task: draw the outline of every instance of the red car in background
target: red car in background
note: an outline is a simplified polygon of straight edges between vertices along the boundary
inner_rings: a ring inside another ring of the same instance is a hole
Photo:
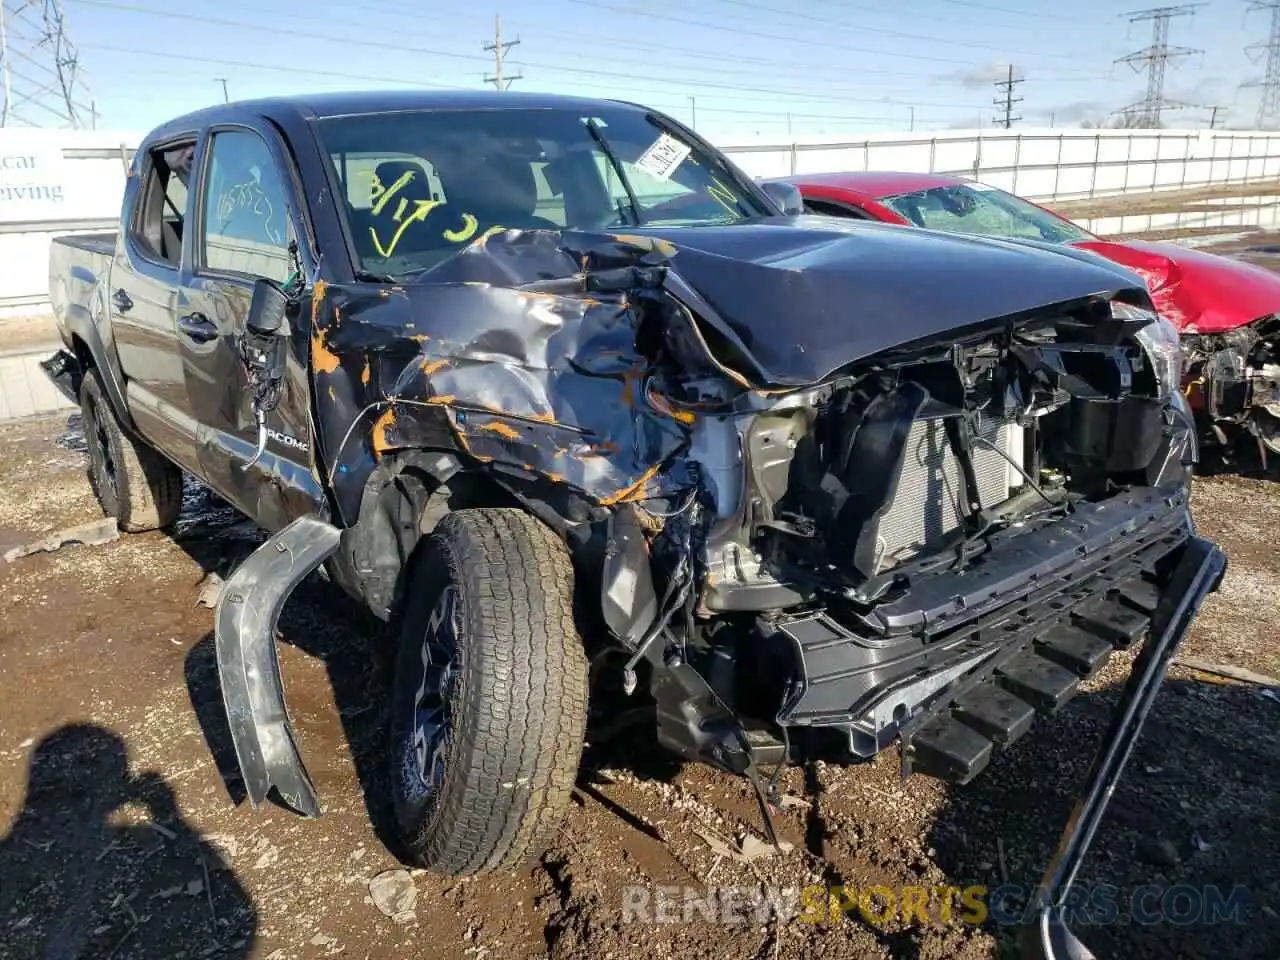
[[[782,180],[799,188],[808,212],[959,233],[1060,244],[1087,250],[1132,270],[1146,281],[1158,311],[1180,330],[1184,353],[1183,385],[1190,403],[1206,429],[1226,451],[1230,449],[1226,429],[1241,428],[1257,437],[1265,463],[1267,449],[1280,455],[1280,274],[1241,261],[1163,243],[1103,240],[1043,207],[981,183],[945,175],[893,172],[858,172],[793,176]]]

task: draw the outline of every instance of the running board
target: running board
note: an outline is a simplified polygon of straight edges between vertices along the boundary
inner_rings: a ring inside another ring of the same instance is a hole
[[[215,612],[215,646],[221,689],[232,739],[248,797],[256,810],[266,799],[272,786],[287,806],[310,819],[322,813],[316,792],[299,754],[285,704],[282,680],[275,644],[276,624],[286,601],[296,587],[339,547],[340,530],[313,516],[303,516],[272,536],[239,566],[222,588]]]

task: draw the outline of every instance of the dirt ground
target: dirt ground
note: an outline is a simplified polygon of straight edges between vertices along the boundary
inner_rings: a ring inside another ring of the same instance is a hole
[[[792,851],[744,865],[717,855],[705,837],[733,840],[762,834],[754,800],[746,784],[706,768],[673,762],[640,732],[588,747],[574,800],[559,838],[540,860],[510,874],[458,882],[414,870],[408,877],[416,901],[393,919],[375,905],[369,882],[401,867],[390,838],[382,754],[394,641],[383,626],[319,581],[304,583],[284,612],[280,656],[299,742],[327,811],[310,822],[278,808],[249,809],[230,746],[213,659],[212,611],[198,603],[210,572],[226,574],[261,536],[206,492],[192,485],[178,529],[0,563],[0,960],[12,958],[451,958],[897,958],[973,960],[1013,954],[1012,928],[956,906],[944,921],[937,887],[1027,889],[1041,878],[1130,664],[1122,654],[1056,717],[1037,726],[972,784],[957,789],[920,777],[901,784],[893,750],[869,765],[787,771],[782,786],[792,800],[777,822]],[[1280,945],[1280,691],[1174,665],[1076,885],[1120,904],[1120,921],[1075,926],[1099,957],[1277,958]],[[1246,459],[1239,470],[1198,477],[1192,498],[1199,530],[1228,549],[1231,565],[1221,590],[1208,601],[1180,655],[1280,677],[1280,464],[1267,471]],[[35,536],[100,516],[86,482],[78,419],[65,416],[0,425],[0,553]],[[867,888],[932,890],[927,923],[880,911],[826,911],[822,888]],[[1183,922],[1143,923],[1127,916],[1133,898],[1181,891],[1204,904],[1214,891],[1240,896],[1241,911],[1222,923],[1181,905]],[[1221,249],[1270,265],[1280,257],[1246,248],[1280,241],[1260,233]],[[750,908],[763,886],[771,895],[786,919]],[[699,898],[721,896],[717,911]]]
[[[799,801],[778,819],[792,852],[746,865],[716,856],[699,832],[732,840],[761,828],[745,784],[703,767],[673,763],[640,735],[588,747],[574,803],[558,840],[540,860],[513,874],[461,881],[413,872],[416,905],[396,921],[382,914],[370,897],[370,879],[400,866],[389,844],[381,759],[391,645],[383,627],[320,583],[304,583],[285,613],[281,659],[300,743],[327,809],[317,822],[245,804],[228,740],[213,665],[211,611],[197,603],[207,571],[225,571],[256,543],[257,534],[196,487],[174,534],[127,535],[105,546],[69,548],[0,566],[0,957],[205,958],[408,957],[815,957],[976,958],[997,955],[1012,939],[995,921],[943,923],[936,903],[928,924],[820,912],[778,921],[748,910],[742,923],[713,922],[692,909],[686,923],[678,897],[737,887],[741,899],[764,884],[778,888],[1033,885],[1052,850],[1128,664],[1117,660],[1053,721],[1043,722],[972,785],[956,789],[919,777],[901,785],[893,755],[861,767],[788,771],[783,788]],[[1143,884],[1244,887],[1249,903],[1235,922],[1084,927],[1084,939],[1104,957],[1275,958],[1280,948],[1280,833],[1280,704],[1272,692],[1175,666],[1079,882],[1116,885],[1121,904]],[[1280,482],[1271,477],[1214,476],[1197,480],[1194,498],[1200,528],[1230,550],[1230,573],[1197,622],[1183,654],[1280,675],[1280,563],[1273,541],[1280,524]],[[98,514],[86,482],[77,420],[60,417],[0,426],[0,550]],[[623,916],[628,887],[671,886],[661,924]]]
[[[1058,201],[1049,205],[1060,215],[1075,219],[1136,215],[1150,213],[1217,212],[1223,208],[1213,201],[1235,198],[1280,196],[1280,183],[1252,181],[1247,183],[1133,193],[1121,195]]]

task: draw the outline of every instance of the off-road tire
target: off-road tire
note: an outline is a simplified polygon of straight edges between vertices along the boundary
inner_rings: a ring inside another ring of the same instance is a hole
[[[177,520],[182,506],[182,471],[143,441],[122,428],[107,398],[96,371],[90,368],[84,375],[79,394],[84,434],[89,457],[88,477],[94,492],[105,514],[116,518],[119,528],[127,532],[141,532],[169,526]]]
[[[419,547],[409,577],[391,719],[391,787],[400,836],[409,858],[434,872],[464,876],[515,867],[541,852],[557,833],[574,784],[583,746],[586,717],[588,664],[573,618],[573,570],[566,547],[543,524],[518,509],[464,509],[446,516]],[[430,646],[435,670],[445,670],[436,660],[449,659],[449,680],[435,685],[442,693],[431,702],[448,705],[439,763],[429,785],[415,743],[422,692],[427,688],[424,650]],[[452,657],[441,657],[446,631],[455,634]]]

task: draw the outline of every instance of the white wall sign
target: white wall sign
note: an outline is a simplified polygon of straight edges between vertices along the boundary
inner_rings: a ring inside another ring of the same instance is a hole
[[[60,147],[43,144],[25,144],[0,137],[0,223],[40,220],[61,219],[69,215],[66,210],[67,168]]]

